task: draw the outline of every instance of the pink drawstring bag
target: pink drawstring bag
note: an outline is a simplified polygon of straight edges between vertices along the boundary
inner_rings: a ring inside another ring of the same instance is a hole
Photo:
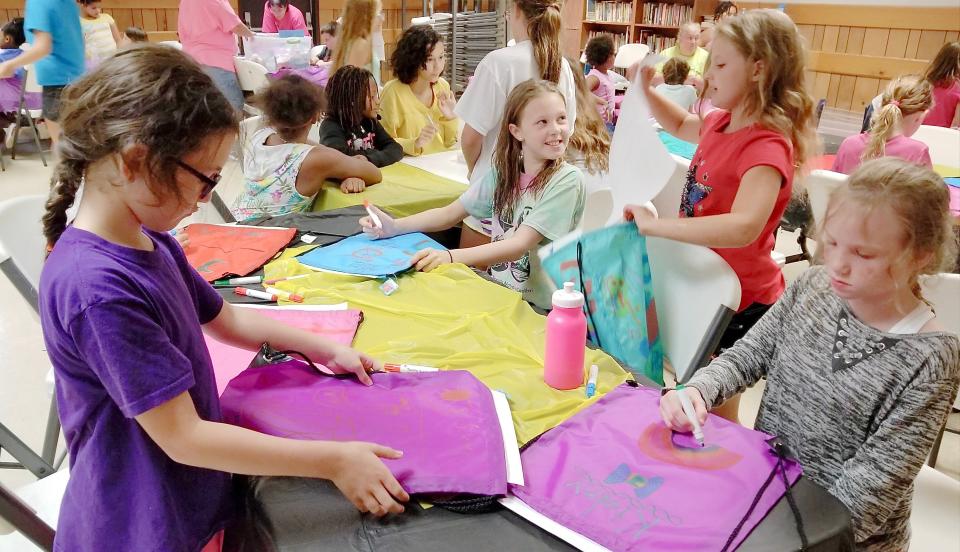
[[[787,491],[786,481],[793,485],[802,473],[799,464],[783,456],[783,447],[771,445],[771,437],[712,415],[704,426],[705,446],[701,448],[689,434],[674,433],[665,426],[659,413],[659,390],[623,384],[538,439],[521,453],[525,486],[510,486],[510,493],[537,512],[600,545],[614,551],[655,550],[659,552],[734,550]]]
[[[333,377],[304,362],[280,355],[280,361],[246,369],[230,382],[220,398],[224,422],[277,436],[304,440],[367,441],[389,446],[403,452],[401,459],[384,459],[386,465],[408,493],[464,493],[489,496],[507,494],[506,465],[503,439],[491,391],[469,372],[456,370],[430,373],[372,373],[374,385],[370,387],[358,383],[354,377]]]

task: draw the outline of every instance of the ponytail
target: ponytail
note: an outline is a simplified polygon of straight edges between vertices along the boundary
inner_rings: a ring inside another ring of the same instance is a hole
[[[553,0],[515,0],[516,7],[520,9],[527,21],[527,32],[532,42],[534,58],[540,71],[539,78],[555,83],[559,83],[563,60],[560,45],[560,34],[562,22],[560,11],[560,5]]]
[[[869,139],[866,147],[861,157],[862,160],[868,160],[885,156],[885,143],[901,125],[903,119],[903,115],[898,102],[893,101],[884,105],[873,117],[869,133]]]
[[[67,139],[62,139],[58,147],[60,157],[51,180],[51,191],[45,207],[45,212],[42,218],[43,232],[47,242],[47,250],[50,251],[60,237],[67,225],[67,211],[74,203],[79,189],[82,183],[87,161],[80,156],[70,156],[75,150]]]
[[[895,133],[900,131],[904,117],[929,109],[933,101],[931,84],[926,80],[916,75],[904,75],[891,82],[883,93],[881,109],[875,113],[871,121],[868,144],[861,157],[863,161],[885,156],[885,144]]]

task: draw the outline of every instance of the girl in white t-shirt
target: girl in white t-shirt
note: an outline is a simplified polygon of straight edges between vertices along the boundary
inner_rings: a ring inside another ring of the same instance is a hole
[[[557,84],[565,100],[569,128],[572,129],[576,119],[576,93],[571,68],[562,55],[559,40],[561,26],[560,3],[556,0],[511,0],[506,8],[516,46],[495,50],[486,55],[477,67],[472,81],[457,104],[456,113],[465,123],[461,136],[461,147],[470,172],[470,182],[475,183],[484,177],[490,166],[493,153],[496,149],[498,132],[505,110],[507,97],[517,84],[536,77]],[[489,220],[484,224],[469,218],[464,224],[489,236]],[[486,242],[482,235],[472,235],[466,229],[461,246]]]

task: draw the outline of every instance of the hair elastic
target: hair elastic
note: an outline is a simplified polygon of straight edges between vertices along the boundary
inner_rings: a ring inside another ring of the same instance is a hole
[[[900,104],[901,105],[899,100],[892,100],[888,103],[891,105],[893,105],[897,107],[898,108],[900,108]]]

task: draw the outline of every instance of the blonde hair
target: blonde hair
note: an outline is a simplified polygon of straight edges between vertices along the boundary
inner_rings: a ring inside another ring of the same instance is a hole
[[[925,74],[925,78],[934,86],[948,86],[955,80],[960,78],[960,42],[955,41],[944,44],[928,68]]]
[[[792,21],[780,11],[768,9],[757,9],[726,18],[716,27],[716,37],[722,37],[727,40],[750,62],[761,61],[762,65],[760,78],[742,101],[747,115],[757,115],[759,125],[782,134],[792,143],[795,167],[801,167],[814,150],[815,138],[812,122],[814,105],[805,88],[805,62],[806,54],[800,34]],[[704,91],[710,87],[704,86]]]
[[[514,208],[523,193],[520,189],[518,183],[523,170],[522,143],[510,133],[509,124],[519,125],[525,107],[534,99],[545,94],[557,94],[565,104],[564,97],[555,83],[544,80],[530,79],[515,86],[508,97],[495,152],[492,161],[496,176],[496,182],[494,194],[494,212],[503,219],[512,219]],[[564,158],[560,157],[555,160],[547,160],[527,189],[537,196],[542,192],[548,182],[564,163]]]
[[[873,114],[869,134],[869,141],[861,156],[862,161],[885,156],[885,142],[891,138],[893,134],[901,129],[903,117],[929,109],[933,101],[931,84],[926,80],[916,75],[906,75],[896,79],[888,85],[882,96],[881,108]]]
[[[560,47],[560,33],[562,21],[560,14],[560,4],[555,0],[513,0],[514,5],[520,10],[527,22],[527,32],[532,43],[534,58],[539,69],[539,78],[555,83],[559,82],[563,59]]]
[[[597,110],[594,100],[594,95],[588,90],[585,77],[578,62],[567,59],[573,69],[576,90],[577,116],[573,131],[569,139],[566,155],[567,161],[571,161],[578,154],[582,154],[584,159],[584,168],[591,173],[607,172],[609,165],[609,155],[611,139],[606,127]]]
[[[951,268],[956,258],[957,248],[949,206],[949,193],[940,176],[930,169],[893,157],[884,157],[864,162],[849,178],[846,185],[839,188],[831,194],[824,221],[817,230],[819,240],[826,222],[841,209],[844,202],[865,207],[870,211],[888,205],[895,214],[904,236],[900,261],[906,261],[929,256],[928,260],[911,275],[908,283],[915,296],[922,300],[918,277],[925,274],[934,274]],[[818,260],[822,254],[818,251]]]
[[[374,19],[380,10],[380,0],[347,0],[344,6],[342,18],[342,23],[338,32],[338,45],[336,49],[333,66],[330,72],[331,74],[345,65],[348,54],[353,41],[357,39],[367,39],[371,35]]]

